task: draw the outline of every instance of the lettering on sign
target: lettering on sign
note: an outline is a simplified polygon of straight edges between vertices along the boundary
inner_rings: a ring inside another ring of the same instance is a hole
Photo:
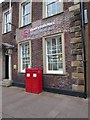
[[[41,33],[47,32],[54,29],[54,27],[55,23],[53,22],[51,23],[44,24],[34,28],[30,29],[30,36],[37,35]]]

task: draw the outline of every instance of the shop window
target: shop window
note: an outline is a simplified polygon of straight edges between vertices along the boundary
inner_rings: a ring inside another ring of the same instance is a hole
[[[60,0],[44,0],[44,11],[43,9],[44,13],[43,13],[45,18],[46,17],[47,17],[55,15],[59,13],[63,12],[63,2],[60,2]]]
[[[31,2],[28,0],[25,1],[20,3],[21,8],[20,6],[21,15],[20,19],[22,20],[20,20],[21,24],[20,22],[21,26],[21,27],[27,25],[31,23]]]
[[[6,33],[11,31],[11,23],[10,25],[11,21],[11,11],[8,10],[7,12],[4,12],[3,17],[3,33]]]
[[[27,68],[30,68],[30,47],[29,43],[24,43],[20,45],[19,46],[19,62],[20,68],[20,72],[25,72],[26,67]]]
[[[64,74],[65,72],[65,60],[64,53],[65,55],[64,50],[64,41],[62,35],[57,35],[59,36],[56,36],[45,38],[46,50],[46,57],[45,55],[46,61],[45,59],[46,66],[45,64],[46,68],[44,69],[46,69],[46,73],[55,74]]]

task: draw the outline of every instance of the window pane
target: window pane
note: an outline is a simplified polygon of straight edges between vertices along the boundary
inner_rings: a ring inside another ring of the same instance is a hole
[[[22,56],[21,57],[22,61],[21,66],[22,64],[22,70],[26,69],[26,68],[30,67],[30,61],[29,48],[29,44],[28,43],[21,46],[22,50],[21,48],[22,52]]]
[[[60,11],[60,4],[61,4],[58,0],[57,5],[57,13],[61,12]]]
[[[52,5],[48,5],[47,8],[47,16],[51,16],[52,14]]]
[[[30,4],[29,2],[26,6],[26,14],[30,13]]]
[[[23,25],[26,25],[30,23],[30,15],[29,14],[23,17]]]
[[[48,70],[52,70],[52,63],[48,63]]]
[[[56,1],[57,0],[46,0],[47,4],[49,4]]]
[[[47,8],[47,16],[51,16],[60,12],[60,4],[59,0],[47,0],[46,4]]]
[[[57,70],[57,63],[53,63],[53,70]]]
[[[51,54],[51,41],[49,39],[47,42],[47,53],[50,54]]]
[[[52,6],[52,15],[56,14],[57,12],[57,3],[53,3]]]
[[[30,23],[30,3],[31,2],[22,4],[22,22],[23,24],[21,25],[26,25]]]
[[[58,69],[62,69],[63,68],[63,64],[62,63],[58,63]]]
[[[63,62],[62,49],[62,43],[61,36],[59,36],[52,38],[48,38],[47,43],[47,58],[48,66],[48,70],[54,71],[55,69],[55,71],[58,70],[58,71],[63,69]]]
[[[7,12],[6,12],[4,16],[4,32],[9,32],[11,28],[11,25],[8,23],[11,23],[11,13]]]

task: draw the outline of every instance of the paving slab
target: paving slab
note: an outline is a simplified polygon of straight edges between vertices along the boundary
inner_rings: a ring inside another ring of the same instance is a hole
[[[81,98],[77,97],[69,96],[58,94],[46,92],[43,92],[40,94],[27,93],[24,88],[12,87],[3,87],[2,90],[2,106],[3,118],[53,118],[51,119],[56,118],[88,118],[88,99]]]

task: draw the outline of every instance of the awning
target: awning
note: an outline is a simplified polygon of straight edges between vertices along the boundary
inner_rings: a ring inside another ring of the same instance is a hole
[[[15,46],[8,43],[2,43],[2,45],[4,45],[8,50],[10,48],[14,48]]]

